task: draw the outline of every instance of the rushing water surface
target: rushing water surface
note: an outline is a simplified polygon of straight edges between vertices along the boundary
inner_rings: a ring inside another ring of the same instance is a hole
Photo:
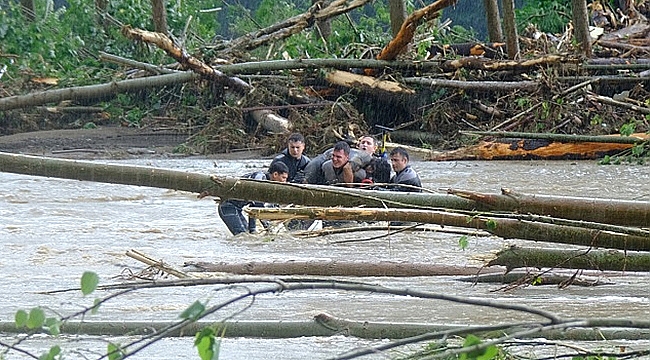
[[[481,265],[477,257],[492,253],[509,244],[532,244],[528,242],[491,237],[471,238],[467,250],[458,248],[458,235],[436,232],[416,232],[396,234],[373,241],[333,244],[335,240],[372,237],[377,233],[363,233],[304,239],[281,234],[273,239],[251,236],[232,237],[216,214],[215,202],[208,198],[200,199],[194,194],[170,190],[68,180],[0,173],[0,234],[2,250],[0,288],[0,321],[12,321],[17,310],[43,305],[66,316],[92,304],[94,297],[83,298],[77,291],[45,296],[42,291],[77,287],[83,271],[95,271],[104,283],[119,282],[120,274],[140,271],[146,266],[124,255],[132,248],[178,267],[187,261],[234,262],[273,260],[332,260],[363,261],[379,260],[425,262],[437,264]],[[526,193],[630,199],[650,201],[650,173],[645,166],[600,166],[592,162],[536,161],[514,162],[416,162],[412,163],[419,173],[425,187],[437,191],[450,188],[497,193],[503,187]],[[236,303],[216,313],[210,320],[217,321],[230,317],[242,320],[308,320],[320,312],[360,321],[385,321],[454,324],[490,324],[531,320],[532,315],[417,298],[337,291],[298,291],[256,297],[255,303]],[[552,286],[526,287],[507,292],[496,291],[501,285],[460,282],[453,277],[380,278],[354,279],[401,289],[412,289],[527,305],[573,317],[616,317],[647,320],[650,309],[646,275],[631,275],[613,278],[615,285],[592,287],[572,286],[562,290]],[[175,320],[188,305],[198,300],[215,304],[236,293],[217,291],[219,285],[137,291],[107,302],[90,320]],[[323,338],[273,339],[225,338],[222,343],[220,359],[324,359],[361,346],[376,345],[384,342],[336,336]],[[110,162],[234,176],[266,168],[270,160],[230,161],[202,158],[178,159],[152,158]],[[96,358],[105,348],[104,341],[64,336],[56,340],[41,336],[24,345],[30,349],[46,349],[55,342],[61,343],[69,358]],[[191,337],[165,339],[136,355],[137,359],[163,359],[198,358]],[[27,357],[13,351],[7,358],[21,359]],[[13,337],[2,337],[2,342],[10,342]],[[128,342],[129,337],[115,341]],[[615,345],[631,345],[621,341]]]

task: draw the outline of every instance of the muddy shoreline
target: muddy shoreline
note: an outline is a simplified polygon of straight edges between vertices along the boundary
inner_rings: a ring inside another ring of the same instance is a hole
[[[80,159],[121,159],[137,157],[185,157],[199,154],[179,152],[178,150],[188,138],[187,134],[171,131],[160,131],[123,127],[105,126],[93,129],[74,129],[50,130],[27,132],[10,135],[0,136],[0,151],[4,152],[53,157]],[[249,159],[259,157],[259,152],[253,150],[211,155],[210,157],[215,157],[227,159]]]

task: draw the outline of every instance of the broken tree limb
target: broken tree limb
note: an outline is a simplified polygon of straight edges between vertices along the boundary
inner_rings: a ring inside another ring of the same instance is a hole
[[[126,252],[126,255],[138,261],[142,262],[147,265],[157,269],[163,272],[174,276],[178,278],[187,278],[191,276],[182,272],[166,264],[161,260],[156,260],[137,250],[132,249]]]
[[[517,71],[529,70],[532,68],[544,67],[561,64],[576,64],[580,62],[578,58],[556,55],[546,55],[538,58],[522,60],[506,60],[502,61],[479,57],[467,57],[459,59],[448,60],[440,64],[441,70],[446,72],[455,71],[461,69],[493,71]]]
[[[510,190],[505,194],[480,194],[480,201],[468,199],[470,192],[453,191],[454,196],[445,194],[420,193],[342,188],[328,186],[306,185],[232,178],[148,167],[108,164],[5,153],[0,152],[0,171],[21,174],[110,183],[153,187],[193,192],[202,195],[283,204],[298,204],[312,206],[354,206],[406,208],[442,208],[472,211],[514,211],[577,220],[616,225],[646,227],[650,226],[650,202],[628,200],[541,195],[515,194]]]
[[[215,48],[223,55],[243,50],[252,50],[261,46],[287,38],[304,30],[312,26],[317,21],[323,21],[358,8],[370,2],[372,0],[336,0],[329,3],[325,8],[321,8],[323,2],[317,2],[304,13],[290,18],[265,28],[247,34]]]
[[[592,94],[587,94],[587,98],[590,100],[599,102],[605,104],[614,106],[633,111],[646,115],[650,114],[650,108],[636,105],[620,101],[614,100],[613,98],[600,95]]]
[[[590,249],[586,250],[570,250],[535,248],[522,247],[518,246],[512,246],[498,252],[495,258],[489,261],[485,266],[490,266],[494,265],[505,266],[508,270],[516,268],[534,267],[541,268],[555,268],[588,269],[607,271],[650,271],[650,255],[645,253]]]
[[[432,87],[439,87],[452,88],[464,90],[494,92],[510,92],[516,90],[534,92],[539,90],[539,84],[534,81],[519,81],[515,82],[495,81],[465,81],[441,79],[435,79],[419,77],[409,77],[402,80],[408,84],[417,84]]]
[[[412,263],[385,261],[372,262],[325,260],[314,260],[310,261],[286,261],[231,263],[187,262],[183,265],[186,271],[199,272],[218,272],[245,275],[304,275],[372,277],[379,276],[399,277],[428,276],[476,275],[486,270],[480,267],[445,265],[422,263]],[[491,270],[487,272],[501,271],[497,269]]]
[[[393,81],[379,80],[373,77],[355,74],[345,71],[335,70],[327,74],[326,79],[331,83],[342,86],[353,88],[363,87],[371,89],[376,89],[384,91],[411,95],[416,93],[414,90],[406,88],[399,83]]]
[[[514,238],[527,240],[587,246],[626,250],[643,251],[650,251],[650,236],[638,236],[602,231],[571,226],[564,226],[503,218],[498,218],[478,215],[470,216],[461,214],[439,211],[412,209],[389,209],[369,208],[359,209],[306,207],[298,208],[258,208],[250,207],[244,209],[247,213],[257,219],[275,220],[300,219],[336,220],[379,221],[407,221],[469,228],[483,230],[506,239]]]
[[[134,29],[129,26],[122,27],[122,34],[126,37],[130,39],[154,44],[164,51],[182,65],[205,77],[241,93],[246,93],[252,89],[251,85],[238,78],[226,76],[222,72],[211,67],[204,63],[200,60],[190,55],[184,50],[176,46],[172,40],[165,34],[138,29]]]
[[[634,224],[650,223],[650,213],[642,214],[636,211],[650,205],[650,202],[635,202],[623,204],[610,203],[598,201],[592,202],[585,198],[536,195],[530,195],[516,192],[503,187],[501,194],[489,194],[452,189],[448,189],[448,193],[486,205],[494,211],[503,211],[516,212],[522,214],[547,214],[553,217],[594,222],[599,223],[628,226],[647,226]],[[608,209],[598,221],[588,213],[599,212],[598,206]]]
[[[178,72],[180,73],[168,74],[136,79],[119,81],[96,85],[83,86],[52,90],[23,95],[0,98],[0,111],[3,111],[41,105],[49,103],[60,102],[66,100],[76,100],[97,99],[111,97],[119,93],[138,91],[147,88],[161,87],[176,84],[198,80],[200,75],[189,72]]]
[[[522,285],[557,285],[563,287],[573,285],[587,287],[603,285],[611,285],[615,283],[600,277],[586,276],[573,276],[576,274],[563,274],[551,272],[544,272],[536,271],[532,272],[524,271],[509,271],[505,273],[494,273],[482,274],[475,276],[460,278],[459,281],[478,283],[488,283],[507,284],[518,283]]]
[[[441,10],[455,4],[457,0],[438,0],[431,4],[415,11],[409,15],[403,23],[398,33],[380,53],[375,57],[379,60],[394,60],[412,41],[418,26],[424,21],[428,21],[439,16]]]

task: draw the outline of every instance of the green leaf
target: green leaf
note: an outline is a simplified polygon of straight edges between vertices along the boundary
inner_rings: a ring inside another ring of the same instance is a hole
[[[45,320],[45,324],[44,326],[50,333],[52,335],[56,336],[60,334],[60,327],[62,323],[59,319],[55,318],[48,318]]]
[[[468,237],[467,235],[463,235],[459,240],[459,246],[462,250],[466,250],[466,249],[468,246]]]
[[[28,316],[27,312],[23,310],[20,310],[16,312],[15,317],[15,322],[17,327],[23,327],[27,325],[28,317]]]
[[[87,271],[88,272],[84,272],[81,278],[81,290],[84,296],[89,294],[93,292],[96,288],[99,282],[99,278],[97,274],[96,273]]]
[[[107,348],[107,356],[109,360],[119,360],[123,358],[125,354],[124,350],[123,350],[119,344],[111,343],[109,341]]]
[[[93,306],[90,313],[94,315],[98,313],[101,302],[101,299],[97,298],[94,301]]]
[[[205,328],[198,332],[197,332],[194,345],[197,347],[197,350],[201,360],[209,360],[218,359],[219,349],[219,343],[216,339],[214,330],[211,328]]]
[[[202,303],[197,300],[184,311],[181,313],[179,317],[183,319],[195,320],[198,319],[201,314],[205,311],[205,307]]]
[[[29,317],[26,324],[28,329],[37,329],[42,327],[45,321],[45,315],[44,311],[40,308],[34,308],[30,310]]]
[[[484,350],[482,355],[476,357],[476,360],[489,360],[496,359],[499,353],[499,349],[494,345],[491,345],[485,349]]]
[[[48,353],[44,354],[39,357],[39,360],[54,360],[58,354],[59,355],[61,353],[61,349],[60,346],[56,345],[51,348],[50,349]]]
[[[495,230],[497,226],[497,222],[494,220],[492,219],[488,219],[485,224],[488,230]]]

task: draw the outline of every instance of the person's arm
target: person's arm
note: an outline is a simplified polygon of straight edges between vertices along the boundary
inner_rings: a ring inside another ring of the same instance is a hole
[[[354,174],[350,161],[343,166],[341,175],[343,183],[349,184],[351,184],[346,186],[353,186],[351,185],[354,181]]]

